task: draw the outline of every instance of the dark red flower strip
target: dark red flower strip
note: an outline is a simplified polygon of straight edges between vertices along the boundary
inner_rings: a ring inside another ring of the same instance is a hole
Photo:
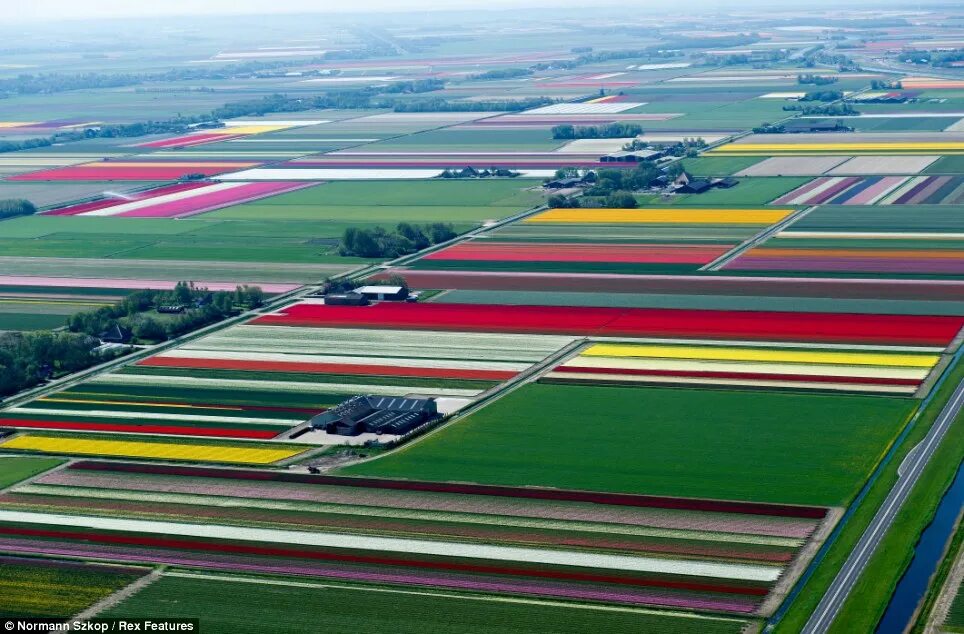
[[[132,424],[128,425],[81,421],[46,421],[2,418],[0,423],[13,427],[45,429],[72,430],[153,434],[181,435],[228,438],[271,439],[278,435],[279,431],[236,428],[211,428],[184,426]]]
[[[276,361],[257,361],[221,359],[152,357],[136,363],[141,366],[210,369],[224,369],[248,371],[281,372],[299,372],[319,374],[332,374],[386,376],[455,379],[468,379],[502,381],[512,378],[518,374],[514,371],[439,368],[398,367],[366,364],[344,364]]]
[[[411,522],[388,519],[351,516],[331,516],[321,519],[296,515],[281,511],[241,508],[196,506],[187,504],[167,503],[160,507],[154,502],[135,502],[80,498],[59,498],[54,502],[49,495],[0,494],[0,503],[41,506],[52,512],[49,508],[107,511],[116,516],[117,512],[152,513],[161,519],[190,521],[202,517],[224,522],[255,521],[289,525],[334,528],[341,530],[376,530],[388,533],[404,533],[410,536],[423,535],[496,541],[510,545],[514,542],[523,545],[541,544],[594,549],[608,549],[641,553],[661,553],[675,555],[720,558],[735,561],[786,563],[792,560],[795,552],[791,549],[754,550],[738,544],[720,544],[690,542],[664,543],[659,540],[633,541],[612,535],[590,534],[581,537],[566,533],[546,535],[523,528],[515,529],[492,526],[443,526],[434,522]]]
[[[789,381],[802,382],[837,383],[882,385],[913,386],[919,385],[921,381],[914,379],[893,378],[885,377],[864,377],[788,374],[739,372],[703,371],[650,370],[644,369],[566,366],[557,366],[552,372],[591,374],[654,376],[735,379]]]
[[[403,275],[414,289],[515,290],[584,292],[651,293],[706,295],[727,295],[781,297],[856,298],[955,301],[964,295],[964,282],[948,280],[920,280],[865,279],[736,277],[706,277],[597,273],[492,272],[482,271],[441,271],[395,268],[376,274],[369,279],[386,281],[393,275]]]
[[[253,324],[332,327],[422,329],[616,336],[646,336],[831,342],[875,343],[946,346],[964,326],[964,317],[800,312],[622,308],[512,305],[434,304],[383,303],[365,307],[306,304],[295,304],[277,314],[267,315],[254,320]]]
[[[766,596],[770,588],[763,586],[741,586],[645,577],[627,577],[556,570],[542,570],[462,563],[451,561],[432,561],[373,556],[367,556],[272,546],[251,546],[233,543],[196,541],[187,539],[109,534],[0,526],[0,534],[5,534],[44,538],[76,540],[105,544],[141,546],[208,552],[220,552],[301,559],[306,559],[465,572],[484,574],[519,576],[622,585],[660,587],[685,590],[756,596]]]
[[[554,262],[645,263],[675,263],[702,264],[710,262],[728,251],[733,245],[639,244],[627,245],[619,244],[513,243],[480,242],[469,242],[450,247],[425,256],[423,260],[471,261]]]
[[[826,508],[808,506],[669,497],[584,491],[416,481],[287,473],[265,470],[224,469],[203,467],[123,463],[103,461],[81,461],[70,465],[69,469],[188,476],[244,480],[269,481],[321,485],[477,495],[575,502],[698,511],[816,519],[822,519],[826,514]]]

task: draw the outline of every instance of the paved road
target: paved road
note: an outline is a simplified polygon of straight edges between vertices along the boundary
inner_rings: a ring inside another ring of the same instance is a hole
[[[907,457],[899,470],[900,477],[841,569],[802,631],[803,634],[819,634],[827,631],[840,610],[904,504],[928,463],[943,439],[948,429],[964,406],[964,380],[957,387],[925,438]]]

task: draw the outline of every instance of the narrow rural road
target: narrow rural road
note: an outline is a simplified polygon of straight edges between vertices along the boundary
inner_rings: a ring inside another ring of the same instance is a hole
[[[947,431],[964,406],[964,380],[957,387],[925,438],[906,458],[900,469],[898,480],[846,561],[802,631],[803,634],[819,634],[827,632],[834,619],[838,616],[845,602],[922,474],[944,437]]]

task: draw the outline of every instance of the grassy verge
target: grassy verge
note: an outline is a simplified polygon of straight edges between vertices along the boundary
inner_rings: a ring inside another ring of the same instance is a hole
[[[959,363],[948,370],[948,377],[920,416],[904,441],[844,528],[822,562],[808,581],[774,631],[779,634],[800,631],[896,481],[898,467],[909,451],[924,438],[957,385],[964,377],[964,364]],[[917,531],[907,524],[907,512],[898,517],[890,536],[899,535],[900,541],[907,545],[903,552],[888,553],[889,569],[874,564],[874,569],[880,577],[865,573],[862,579],[869,580],[878,587],[876,612],[879,617],[909,558],[909,552],[929,518],[929,514],[919,518]],[[921,481],[927,487],[935,464],[943,467],[951,472],[957,468],[960,458],[951,465],[941,465],[955,433],[960,438],[961,421],[957,420]],[[931,505],[931,514],[936,506],[938,498],[920,495],[920,482],[911,500],[918,501],[924,496]],[[873,631],[873,623],[863,630],[853,628],[849,622],[847,629],[851,631]],[[867,604],[857,611],[865,612],[875,607]],[[840,619],[837,623],[838,628],[847,621]],[[891,545],[882,547],[880,551],[886,551]],[[862,595],[869,601],[873,597]],[[907,559],[900,563],[901,556]],[[946,483],[939,490],[946,489]],[[872,563],[879,564],[876,558]]]
[[[884,613],[893,591],[912,558],[915,546],[921,534],[931,521],[944,494],[952,482],[964,454],[964,414],[958,416],[913,490],[904,507],[896,517],[891,528],[883,539],[833,625],[831,632],[871,631]]]
[[[944,587],[964,544],[964,525],[959,521],[955,534],[929,588],[920,611],[911,631],[911,634],[919,634],[923,632],[932,616],[937,600]]]
[[[55,458],[0,456],[0,488],[4,488],[26,479],[62,464],[63,460]]]

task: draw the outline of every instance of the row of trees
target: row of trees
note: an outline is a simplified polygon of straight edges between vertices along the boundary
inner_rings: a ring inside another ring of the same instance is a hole
[[[13,217],[29,215],[36,213],[36,207],[30,201],[23,199],[8,199],[4,200],[0,200],[0,219],[12,218]]]
[[[345,231],[339,245],[340,255],[376,259],[391,259],[414,253],[429,246],[448,241],[457,236],[451,224],[441,223],[434,223],[422,226],[403,222],[398,224],[392,232],[382,227],[366,228],[349,227]]]
[[[238,312],[240,308],[256,308],[264,303],[264,294],[261,288],[256,286],[239,286],[233,291],[222,291],[212,292],[188,282],[179,282],[172,291],[146,290],[134,292],[113,305],[74,314],[67,319],[68,329],[72,332],[96,336],[117,326],[130,330],[140,340],[161,341],[175,337],[220,320]],[[160,319],[156,312],[159,307],[180,306],[183,310]]]
[[[533,70],[526,68],[506,68],[504,69],[494,69],[477,74],[471,75],[470,79],[479,81],[512,79],[527,76],[533,74]]]
[[[290,97],[280,94],[269,95],[259,99],[230,102],[206,115],[189,117],[179,116],[166,120],[140,122],[128,124],[102,125],[81,130],[58,132],[49,137],[42,137],[17,141],[0,141],[0,152],[9,152],[77,141],[89,138],[112,138],[137,137],[152,134],[177,134],[189,131],[194,124],[212,124],[224,119],[249,116],[261,116],[273,113],[294,112],[318,109],[347,109],[392,108],[397,100],[393,98],[378,98],[388,95],[417,94],[438,90],[444,87],[444,82],[437,79],[421,79],[417,80],[395,82],[381,87],[372,87],[334,92],[312,97]]]
[[[553,126],[551,131],[553,139],[583,139],[606,138],[621,138],[638,136],[644,133],[641,125],[615,122],[606,125],[582,126],[575,126],[568,124]]]
[[[553,104],[556,100],[546,97],[535,97],[526,99],[514,100],[460,101],[454,101],[436,97],[438,98],[401,101],[393,105],[394,112],[517,112]]]
[[[462,169],[445,169],[435,178],[450,179],[480,179],[496,177],[505,177],[512,178],[520,176],[520,172],[504,168],[491,167],[486,169],[477,169],[470,166]]]
[[[826,85],[836,83],[839,79],[835,76],[831,76],[809,73],[797,74],[797,83],[803,85]]]
[[[0,334],[0,396],[7,396],[36,385],[51,376],[78,371],[91,366],[101,359],[92,351],[100,344],[96,338],[84,334],[44,331],[35,332],[11,332]]]
[[[810,105],[793,104],[783,106],[783,111],[798,111],[803,115],[851,116],[860,114],[850,103],[841,102],[828,104]]]
[[[844,95],[841,91],[826,90],[822,91],[811,91],[804,94],[799,100],[803,102],[812,101],[830,102],[842,99]]]

